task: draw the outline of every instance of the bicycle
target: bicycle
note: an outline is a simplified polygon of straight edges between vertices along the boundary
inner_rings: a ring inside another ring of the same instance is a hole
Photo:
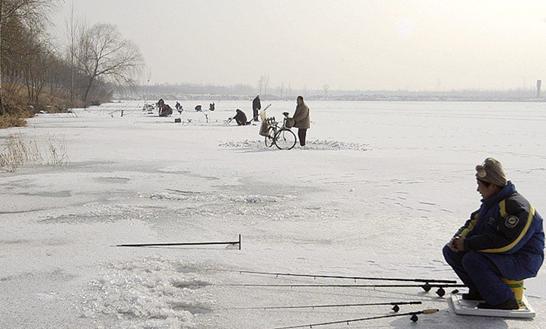
[[[265,146],[270,147],[275,144],[277,148],[281,150],[290,150],[295,146],[296,142],[296,136],[290,129],[287,124],[289,117],[288,118],[289,112],[283,112],[284,117],[282,126],[280,128],[278,123],[274,117],[266,119],[266,123],[268,127],[267,131],[267,135],[265,135]]]

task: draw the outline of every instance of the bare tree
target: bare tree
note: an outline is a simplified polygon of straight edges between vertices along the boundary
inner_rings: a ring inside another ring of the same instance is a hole
[[[73,108],[74,106],[74,86],[75,76],[74,72],[75,64],[75,49],[76,31],[76,27],[74,19],[74,1],[72,0],[71,5],[71,12],[69,24],[69,39],[70,45],[69,52],[71,73],[70,80],[70,107]]]
[[[5,114],[3,98],[3,54],[6,50],[4,46],[4,42],[7,36],[3,32],[6,24],[11,20],[16,19],[23,22],[33,22],[33,24],[42,21],[45,10],[56,0],[0,0],[0,115]]]
[[[28,102],[34,105],[37,105],[39,97],[48,79],[48,72],[52,49],[45,38],[47,36],[43,29],[43,25],[39,22],[27,22],[25,32],[21,41],[22,50],[20,62],[21,62],[24,79],[27,90]]]
[[[143,60],[140,51],[136,45],[130,41],[123,38],[115,26],[110,24],[97,24],[89,29],[83,28],[79,34],[75,51],[76,65],[79,71],[88,77],[86,85],[84,86],[83,101],[87,106],[89,96],[94,84],[99,80],[101,80],[119,85],[126,85],[135,83],[133,78],[140,72],[143,65]]]
[[[48,80],[48,71],[51,55],[49,50],[41,47],[36,47],[35,52],[31,53],[27,58],[27,60],[24,64],[24,73],[25,83],[27,90],[28,101],[34,105],[38,104],[39,97]]]

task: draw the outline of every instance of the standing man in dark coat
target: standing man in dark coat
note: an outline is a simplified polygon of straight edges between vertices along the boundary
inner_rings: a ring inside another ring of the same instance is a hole
[[[258,112],[261,108],[261,102],[258,94],[254,99],[252,103],[253,113],[253,119],[254,121],[258,121]]]
[[[297,96],[297,106],[295,112],[293,116],[294,123],[294,127],[298,129],[298,135],[301,148],[304,147],[306,143],[306,133],[310,126],[310,122],[309,109],[307,105],[305,104],[302,96]]]

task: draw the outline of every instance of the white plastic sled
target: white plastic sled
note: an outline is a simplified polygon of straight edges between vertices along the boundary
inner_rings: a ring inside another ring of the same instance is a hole
[[[458,294],[452,294],[448,301],[455,314],[460,315],[495,317],[510,318],[534,318],[536,313],[524,296],[522,300],[523,306],[516,310],[481,309],[477,308],[479,301],[465,300],[462,299],[462,295]]]

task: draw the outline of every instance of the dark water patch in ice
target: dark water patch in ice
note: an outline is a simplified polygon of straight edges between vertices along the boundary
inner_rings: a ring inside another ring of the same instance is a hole
[[[19,195],[32,196],[47,197],[58,198],[62,198],[71,197],[72,195],[71,191],[63,191],[53,192],[41,191],[43,192],[39,192],[29,193],[31,192],[16,193]]]
[[[103,222],[110,222],[113,220],[110,218],[101,218],[101,216],[94,215],[74,214],[68,214],[64,215],[52,217],[48,217],[38,221],[41,223],[56,223],[75,224],[82,223]]]
[[[419,203],[425,205],[436,206],[437,204],[432,202],[420,201],[419,202]]]
[[[171,189],[167,189],[167,191],[168,191],[180,194],[187,195],[194,195],[202,193],[203,192],[191,191],[185,190]]]
[[[212,312],[212,309],[204,305],[198,304],[189,303],[181,302],[170,302],[169,305],[175,310],[180,310],[187,311],[193,314],[206,314]]]
[[[121,177],[108,177],[104,176],[106,177],[97,177],[93,178],[96,182],[103,183],[123,184],[125,184],[129,182],[130,180],[129,178]]]
[[[160,173],[171,174],[187,175],[191,174],[191,172],[187,170],[173,170],[163,169],[159,169],[156,171]]]
[[[36,240],[18,239],[15,239],[11,240],[0,240],[0,246],[3,245],[5,246],[10,245],[15,246],[19,245],[36,244],[50,246],[58,246],[65,245],[69,243],[67,240],[61,239],[52,239]]]
[[[8,211],[1,211],[0,209],[0,215],[19,214],[31,213],[35,212],[48,211],[56,210],[65,209],[68,207],[73,207],[88,206],[90,202],[86,201],[82,201],[84,202],[76,202],[68,204],[64,203],[56,203],[50,207],[39,208],[33,209],[18,210]],[[43,222],[48,220],[46,219],[41,219],[43,220],[38,220],[38,222]],[[108,201],[99,199],[96,201],[101,202],[103,202]],[[53,217],[47,217],[50,219]]]
[[[165,200],[176,201],[187,200],[193,197],[192,196],[191,194],[190,194],[168,193],[170,192],[162,192],[158,193],[154,193],[148,196],[152,200]]]
[[[206,287],[210,285],[210,283],[204,281],[196,280],[177,280],[175,279],[171,281],[172,286],[177,288],[184,289],[189,289],[193,290],[200,289]]]
[[[204,264],[190,264],[179,262],[181,263],[176,264],[175,266],[175,270],[180,273],[199,273],[205,271],[209,268],[209,266]]]
[[[157,170],[158,173],[176,175],[181,175],[198,178],[208,180],[214,181],[216,180],[220,180],[220,178],[219,177],[203,175],[201,174],[186,170],[171,170],[163,168]]]
[[[21,214],[28,213],[37,212],[54,209],[58,209],[54,207],[50,208],[41,208],[26,210],[7,211],[0,211],[0,215],[17,214]]]

